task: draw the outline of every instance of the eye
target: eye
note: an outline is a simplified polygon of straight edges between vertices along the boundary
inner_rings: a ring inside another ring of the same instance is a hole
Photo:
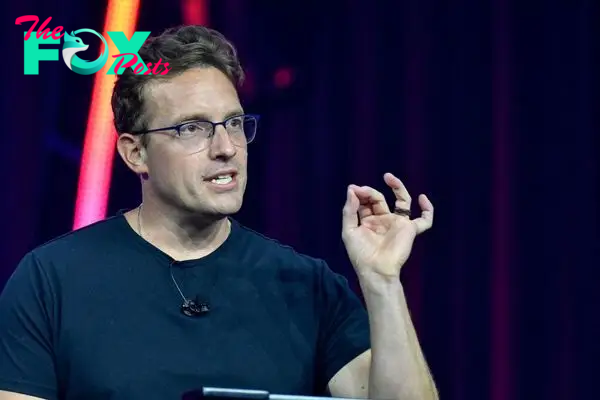
[[[237,117],[230,119],[228,122],[229,127],[235,129],[233,130],[238,130],[242,128],[243,124],[243,117]]]
[[[210,134],[213,126],[205,122],[190,122],[180,127],[180,136],[185,137],[189,137],[199,135],[205,135]]]

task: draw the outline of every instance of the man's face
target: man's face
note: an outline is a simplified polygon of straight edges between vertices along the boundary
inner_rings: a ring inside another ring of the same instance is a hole
[[[178,136],[175,130],[150,133],[145,160],[148,178],[146,182],[153,195],[159,197],[162,201],[192,213],[216,216],[228,215],[237,212],[241,206],[247,180],[247,144],[238,142],[234,144],[224,127],[220,125],[216,129],[212,137],[202,149],[191,148],[188,141]],[[231,116],[244,114],[235,87],[223,73],[214,68],[196,68],[187,71],[166,81],[151,85],[145,93],[146,114],[149,122],[148,130],[167,127],[198,119],[216,122],[222,121]]]

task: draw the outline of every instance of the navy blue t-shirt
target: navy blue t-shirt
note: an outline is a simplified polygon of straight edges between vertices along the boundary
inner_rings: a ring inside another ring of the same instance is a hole
[[[209,256],[196,260],[177,262],[137,235],[123,216],[119,215],[62,236],[37,248],[25,256],[6,285],[0,297],[0,390],[22,393],[51,400],[58,399],[179,399],[183,393],[204,386],[259,389],[281,394],[317,395],[325,393],[328,381],[346,364],[370,347],[368,317],[362,304],[341,275],[335,273],[321,260],[303,255],[232,220],[232,230],[227,240]],[[182,299],[171,277],[171,273],[186,297],[210,303],[210,312],[200,317],[187,317],[180,312]]]

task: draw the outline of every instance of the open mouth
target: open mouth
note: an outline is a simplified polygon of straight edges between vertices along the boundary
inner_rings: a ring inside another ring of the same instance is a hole
[[[233,169],[224,169],[217,171],[213,174],[205,177],[205,181],[213,185],[213,188],[221,188],[224,190],[229,190],[234,188],[237,184],[237,180],[236,178],[238,173],[237,170],[232,168]]]
[[[219,185],[226,185],[230,183],[234,180],[234,174],[227,174],[223,175],[219,175],[211,179],[210,180],[211,183]]]

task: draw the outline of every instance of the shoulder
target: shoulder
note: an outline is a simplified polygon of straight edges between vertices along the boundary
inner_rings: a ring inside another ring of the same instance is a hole
[[[114,216],[91,224],[76,230],[71,231],[57,237],[51,239],[30,251],[39,258],[44,259],[59,257],[67,257],[92,248],[98,249],[109,244],[118,242],[126,222],[122,216]]]
[[[122,216],[116,216],[94,223],[82,228],[65,233],[37,246],[24,255],[17,269],[41,269],[44,274],[59,273],[63,272],[71,265],[76,264],[80,266],[93,263],[94,259],[102,254],[110,253],[112,248],[117,247],[122,240],[120,236],[125,221],[121,220]]]
[[[290,264],[306,266],[321,267],[326,264],[323,259],[311,256],[298,251],[293,246],[282,243],[278,240],[256,231],[236,221],[233,221],[236,230],[240,239],[236,243],[241,246],[261,253],[262,256],[266,256],[272,260],[274,258],[278,260],[285,261]]]
[[[110,218],[54,238],[36,247],[25,254],[12,272],[3,289],[3,300],[8,304],[23,304],[32,309],[31,302],[39,300],[48,307],[50,303],[57,301],[65,282],[75,281],[80,277],[87,274],[94,261],[98,259],[95,255],[104,251],[98,245],[115,231],[115,224],[120,223],[116,219]]]
[[[293,247],[243,225],[237,221],[233,221],[237,232],[238,239],[236,243],[237,250],[242,256],[256,260],[251,264],[256,264],[260,265],[265,264],[272,268],[274,266],[283,271],[305,274],[321,275],[329,271],[329,267],[327,263],[324,259],[304,254]]]

